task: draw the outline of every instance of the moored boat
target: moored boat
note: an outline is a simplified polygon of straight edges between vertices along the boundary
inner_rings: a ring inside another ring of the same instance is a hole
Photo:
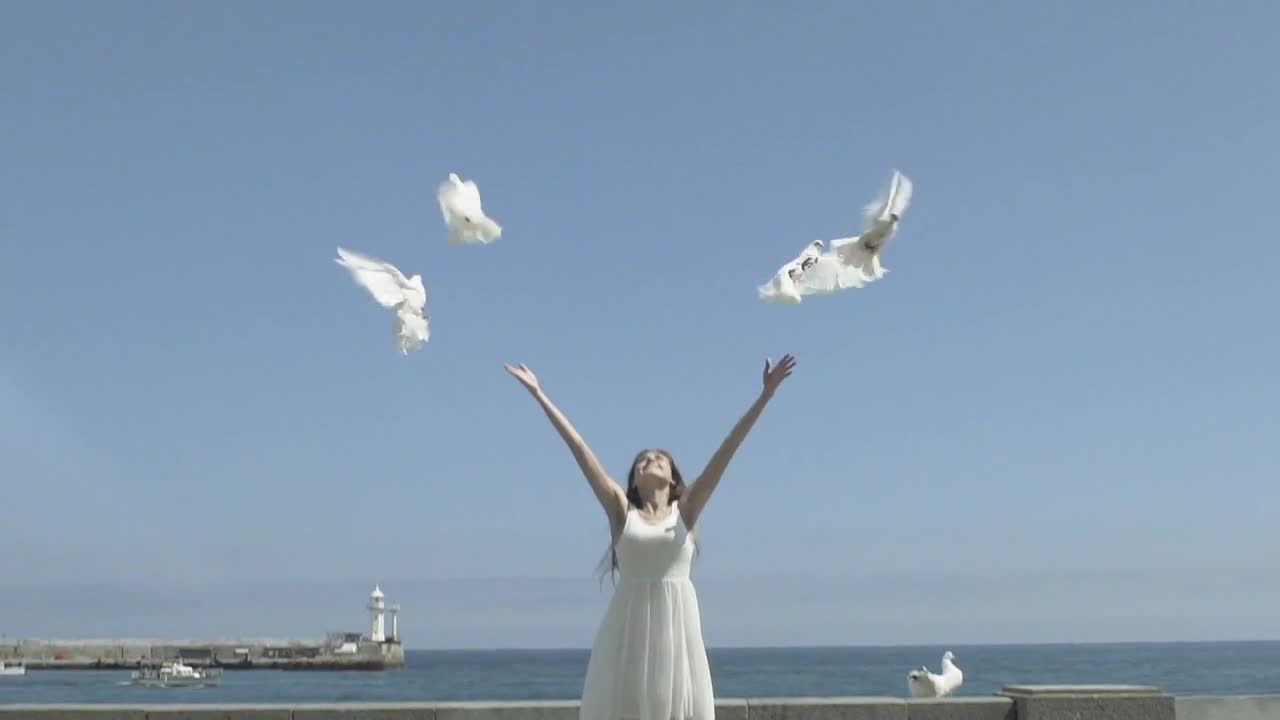
[[[131,673],[133,684],[152,687],[188,687],[215,686],[219,684],[222,672],[220,668],[198,668],[183,664],[179,661],[163,662],[158,666],[151,665],[143,667]]]

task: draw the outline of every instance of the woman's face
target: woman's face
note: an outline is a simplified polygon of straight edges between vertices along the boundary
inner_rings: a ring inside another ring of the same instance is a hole
[[[646,450],[637,457],[634,464],[634,481],[637,488],[643,493],[648,494],[669,486],[673,483],[671,459],[664,453],[658,450]]]

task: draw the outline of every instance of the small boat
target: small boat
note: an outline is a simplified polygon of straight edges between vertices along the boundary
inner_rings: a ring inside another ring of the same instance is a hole
[[[163,662],[158,666],[144,666],[131,674],[133,684],[151,687],[190,687],[215,686],[219,684],[222,671],[218,668],[196,668],[177,661]]]
[[[24,664],[10,665],[6,665],[5,661],[0,661],[0,677],[11,676],[22,676],[26,674],[26,668]]]

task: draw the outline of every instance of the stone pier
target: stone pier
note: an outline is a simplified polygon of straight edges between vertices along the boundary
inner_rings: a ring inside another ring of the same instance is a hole
[[[1112,685],[1015,685],[992,696],[937,699],[906,699],[890,697],[718,699],[716,720],[1280,720],[1280,695],[1230,696],[1171,696],[1153,687]],[[0,720],[578,720],[578,701],[528,701],[524,702],[390,703],[135,705],[0,705]]]

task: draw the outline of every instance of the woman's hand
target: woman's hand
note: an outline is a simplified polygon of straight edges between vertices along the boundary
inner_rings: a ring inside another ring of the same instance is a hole
[[[516,366],[506,364],[504,366],[508,373],[514,377],[532,394],[536,396],[541,390],[539,383],[535,375],[528,367],[523,364]]]
[[[762,376],[762,396],[771,397],[776,390],[786,378],[790,376],[796,364],[794,356],[786,353],[776,365],[772,364],[770,360],[766,359]]]

